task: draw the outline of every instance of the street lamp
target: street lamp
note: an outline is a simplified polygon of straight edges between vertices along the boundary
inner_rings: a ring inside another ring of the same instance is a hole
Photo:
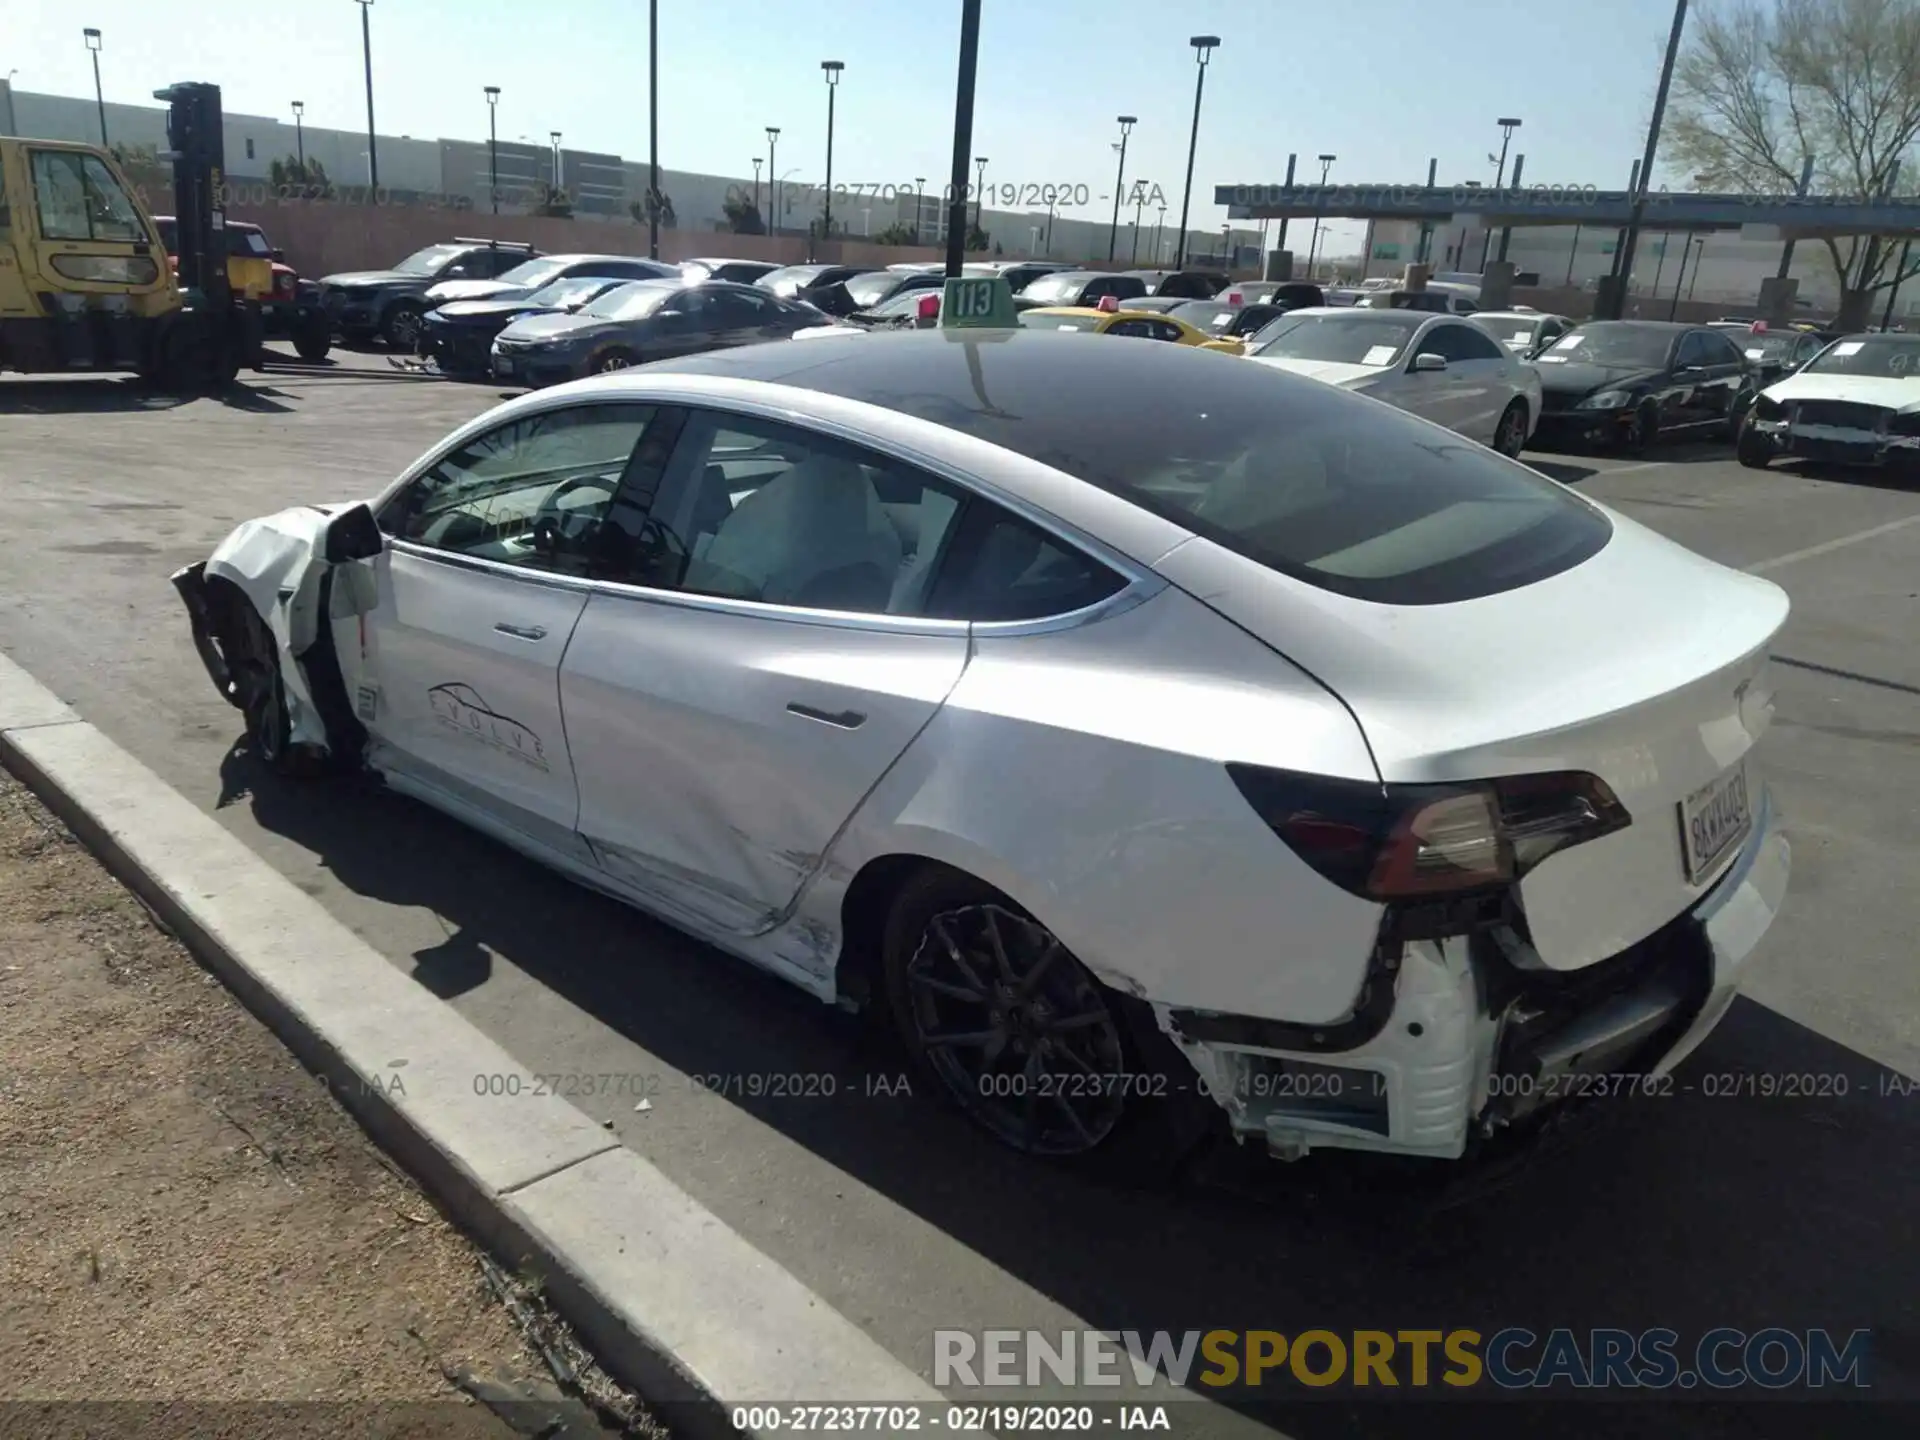
[[[370,37],[370,9],[375,0],[354,0],[362,7],[363,37],[363,50],[367,107],[368,157],[369,190],[374,192],[378,190],[377,167],[377,149],[374,108]]]
[[[489,160],[491,207],[492,213],[499,214],[499,191],[497,165],[497,103],[501,90],[499,86],[490,85],[483,88],[489,110]]]
[[[769,234],[777,235],[779,230],[780,200],[779,183],[775,163],[777,139],[781,132],[779,126],[765,126],[768,142],[767,172],[769,188]]]
[[[1166,207],[1161,203],[1157,208],[1157,215],[1153,241],[1152,254],[1153,265],[1157,268],[1161,264],[1162,252],[1162,232]]]
[[[1223,267],[1230,271],[1232,267],[1232,229],[1231,222],[1223,223]]]
[[[988,161],[987,157],[977,156],[973,158],[977,169],[976,182],[976,200],[974,228],[984,233],[983,215],[984,195],[984,171]]]
[[[1136,199],[1136,216],[1134,221],[1130,264],[1137,264],[1138,241],[1142,227],[1142,221],[1147,182],[1137,178],[1135,183]]]
[[[835,95],[841,74],[844,69],[844,63],[836,60],[821,61],[829,95],[827,130],[825,195],[822,232],[824,237],[831,238],[832,171]]]
[[[100,29],[89,27],[82,30],[86,47],[91,54],[96,88],[96,97],[99,119],[102,148],[108,147],[108,136],[99,64],[99,58],[102,42],[102,34]]]
[[[563,132],[552,130],[550,136],[552,159],[551,163],[552,189],[557,194],[563,187],[561,139]]]
[[[1499,191],[1504,187],[1505,169],[1511,136],[1514,130],[1521,127],[1522,121],[1518,118],[1504,117],[1497,120],[1496,124],[1502,129],[1502,145],[1497,161],[1495,190]],[[1492,230],[1489,226],[1483,241],[1482,270],[1484,275],[1490,252]]]
[[[1320,222],[1324,207],[1326,185],[1331,166],[1337,159],[1336,154],[1320,154],[1317,158],[1322,167],[1322,172],[1313,228],[1311,233],[1307,277],[1310,281],[1313,277],[1318,243],[1324,227]]]
[[[649,231],[649,259],[659,259],[659,227],[662,210],[658,150],[658,0],[649,0],[649,203],[647,207]]]
[[[1189,154],[1181,213],[1181,231],[1176,250],[1174,269],[1180,269],[1184,263],[1192,181],[1197,144],[1198,125],[1203,93],[1205,72],[1213,49],[1221,45],[1220,37],[1203,35],[1191,37],[1189,42],[1196,52],[1197,70],[1196,87],[1191,129]]]
[[[754,174],[753,207],[756,217],[760,215],[759,199],[760,195],[761,168],[764,162],[760,157],[756,156],[751,161]]]
[[[1128,136],[1132,127],[1137,123],[1137,117],[1123,115],[1116,118],[1121,127],[1121,139],[1118,147],[1119,157],[1114,200],[1110,230],[1109,261],[1114,261],[1117,248],[1117,225],[1122,193],[1124,188],[1124,169]]]
[[[1645,149],[1633,184],[1628,222],[1616,253],[1612,284],[1603,304],[1596,307],[1596,318],[1618,319],[1625,313],[1626,289],[1631,277],[1635,251],[1645,215],[1647,190],[1650,185],[1664,113],[1686,20],[1687,0],[1676,0],[1675,11],[1650,120]]]
[[[915,218],[913,224],[913,242],[916,247],[920,244],[922,217],[922,211],[925,177],[916,177],[916,199]]]
[[[296,124],[296,160],[303,185],[306,178],[304,162],[303,126],[304,101],[294,100],[291,105]]]

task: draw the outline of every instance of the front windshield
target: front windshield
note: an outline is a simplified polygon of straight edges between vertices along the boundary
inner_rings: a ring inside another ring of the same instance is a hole
[[[622,321],[642,318],[652,313],[668,298],[678,293],[678,287],[653,281],[630,282],[609,291],[583,308],[580,313],[595,317]]]
[[[602,278],[584,277],[569,277],[547,284],[529,297],[530,304],[560,308],[583,302],[621,282]]]
[[[1096,331],[1105,316],[1098,314],[1083,314],[1079,315],[1056,312],[1050,313],[1040,310],[1029,310],[1018,315],[1018,322],[1022,327],[1041,330],[1080,331]]]
[[[1539,358],[1546,363],[1583,363],[1615,368],[1657,369],[1666,365],[1673,339],[1673,332],[1627,323],[1602,322],[1576,328],[1554,344]]]
[[[1383,368],[1397,364],[1419,327],[1417,319],[1384,318],[1392,312],[1319,315],[1298,312],[1278,318],[1254,336],[1250,353],[1257,357],[1352,364]]]
[[[1529,317],[1514,315],[1491,315],[1482,313],[1473,318],[1509,350],[1525,350],[1535,342],[1535,322]]]
[[[1023,298],[1047,302],[1076,297],[1084,285],[1084,278],[1075,278],[1071,276],[1054,275],[1038,277],[1021,291]]]
[[[1807,365],[1803,373],[1834,374],[1887,378],[1920,379],[1920,337],[1873,336],[1842,340],[1829,347]]]
[[[843,282],[850,297],[863,309],[875,305],[888,296],[895,287],[902,283],[903,277],[898,273],[880,271],[853,276]]]
[[[440,269],[463,251],[461,247],[443,244],[426,247],[411,254],[393,267],[395,272],[409,275],[426,276],[437,274]]]
[[[566,261],[550,258],[528,260],[499,276],[500,283],[509,286],[536,289],[552,280],[565,267]]]

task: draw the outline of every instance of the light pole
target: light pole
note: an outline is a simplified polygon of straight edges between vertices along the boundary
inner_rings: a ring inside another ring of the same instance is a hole
[[[102,34],[100,29],[89,27],[82,30],[86,47],[91,54],[96,88],[96,95],[102,147],[108,147],[108,136],[100,74],[99,59],[102,42]]]
[[[1223,224],[1223,248],[1222,252],[1224,267],[1230,271],[1232,267],[1232,227],[1230,222]]]
[[[375,0],[356,0],[362,9],[363,47],[367,109],[369,191],[378,190],[377,167],[377,148],[375,124],[370,35],[370,9]]]
[[[1608,297],[1612,304],[1596,308],[1596,318],[1619,318],[1624,314],[1627,286],[1631,278],[1635,251],[1645,214],[1647,189],[1650,185],[1664,113],[1686,19],[1687,0],[1676,0],[1675,12],[1650,120],[1646,144],[1633,187],[1632,202],[1623,242],[1616,257],[1615,273],[1619,280]]]
[[[1221,42],[1218,36],[1204,35],[1191,37],[1189,43],[1195,50],[1197,65],[1196,89],[1191,128],[1189,153],[1181,212],[1181,228],[1175,254],[1174,269],[1180,269],[1184,264],[1193,172],[1197,146],[1198,125],[1203,94],[1205,73],[1212,49],[1218,47]]]
[[[1324,206],[1326,185],[1331,166],[1337,159],[1336,154],[1321,154],[1317,158],[1322,167],[1322,172],[1314,222],[1311,234],[1307,278],[1313,280],[1318,243],[1323,229],[1321,218]]]
[[[945,276],[953,278],[962,275],[965,247],[965,218],[966,166],[972,138],[981,0],[962,0],[961,39],[958,61],[953,136],[946,215]]]
[[[916,199],[915,218],[913,224],[913,242],[916,247],[920,244],[922,221],[922,211],[925,177],[916,177]]]
[[[304,163],[303,124],[304,102],[296,99],[291,105],[296,124],[296,160],[303,185],[306,178]]]
[[[769,233],[775,235],[779,233],[779,217],[781,209],[779,187],[780,183],[775,164],[777,140],[781,132],[778,126],[765,126],[768,142],[767,172],[769,188]]]
[[[1142,226],[1142,221],[1147,182],[1136,178],[1136,214],[1133,232],[1130,264],[1137,264],[1138,241]]]
[[[1157,216],[1152,249],[1153,257],[1153,264],[1156,268],[1160,265],[1162,257],[1162,233],[1166,206],[1162,204],[1157,207]]]
[[[555,130],[550,132],[551,154],[551,187],[556,200],[563,185],[561,140],[562,132]]]
[[[649,226],[649,258],[657,260],[659,256],[659,224],[662,207],[661,203],[658,146],[658,0],[649,0],[649,176],[650,202],[648,206]]]
[[[1124,187],[1124,170],[1128,137],[1132,128],[1137,122],[1137,117],[1122,115],[1117,118],[1121,131],[1118,166],[1110,232],[1109,261],[1114,261],[1117,250],[1117,226],[1122,194]]]
[[[1049,186],[1047,190],[1048,204],[1048,213],[1045,243],[1047,256],[1051,256],[1052,250],[1052,234],[1055,212],[1059,199],[1059,192],[1057,187]]]
[[[985,156],[975,156],[974,161],[977,172],[974,228],[984,233],[983,217],[984,195],[984,171],[988,161]]]
[[[499,193],[497,163],[497,103],[501,91],[499,86],[483,86],[489,110],[489,163],[491,206],[492,213],[499,214]]]
[[[844,63],[836,60],[821,61],[829,93],[827,131],[825,195],[822,232],[824,238],[831,238],[832,171],[835,95]]]
[[[760,157],[756,156],[751,161],[754,173],[753,207],[756,217],[760,216],[759,198],[760,194],[761,168],[764,162]]]
[[[1519,118],[1502,117],[1495,122],[1503,131],[1501,150],[1497,162],[1495,191],[1500,191],[1504,187],[1505,169],[1511,135],[1523,123]],[[1489,226],[1483,241],[1482,272],[1484,274],[1490,253],[1492,230]]]

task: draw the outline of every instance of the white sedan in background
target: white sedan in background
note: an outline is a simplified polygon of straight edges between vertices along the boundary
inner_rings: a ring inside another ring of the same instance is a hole
[[[247,524],[177,579],[203,660],[265,761],[359,768],[593,887],[650,911],[830,1003],[872,1008],[892,1026],[926,1083],[999,1140],[1026,1153],[1157,1170],[1217,1133],[1290,1157],[1325,1146],[1452,1159],[1565,1098],[1663,1074],[1719,1021],[1787,886],[1788,850],[1749,750],[1772,714],[1766,659],[1789,602],[1770,581],[1725,569],[1485,448],[1341,390],[1194,348],[1019,330],[871,333],[854,345],[766,343],[534,391],[467,423],[362,503],[298,507]]]
[[[1471,320],[1411,310],[1321,307],[1292,311],[1258,333],[1248,344],[1247,355],[1257,363],[1292,372],[1381,400],[1516,458],[1526,446],[1542,412],[1542,388],[1537,372],[1503,347]]]

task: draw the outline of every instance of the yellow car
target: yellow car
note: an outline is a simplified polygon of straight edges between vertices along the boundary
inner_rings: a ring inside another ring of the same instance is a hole
[[[1020,312],[1018,319],[1023,328],[1076,331],[1154,339],[1236,355],[1244,354],[1244,347],[1240,341],[1219,339],[1168,314],[1088,307],[1038,307]]]

